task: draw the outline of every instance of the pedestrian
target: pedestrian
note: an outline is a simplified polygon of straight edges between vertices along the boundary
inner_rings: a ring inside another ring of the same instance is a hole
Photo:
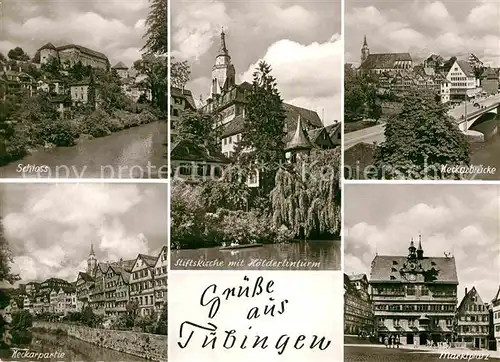
[[[391,335],[390,340],[390,348],[394,348],[394,336]]]
[[[386,348],[388,348],[388,338],[386,335],[384,338],[384,343]]]
[[[400,336],[399,335],[395,338],[397,338],[396,341],[397,348],[399,349],[400,341]]]

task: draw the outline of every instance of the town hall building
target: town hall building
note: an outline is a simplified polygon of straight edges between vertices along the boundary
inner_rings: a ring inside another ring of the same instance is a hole
[[[455,258],[445,253],[445,257],[425,257],[420,236],[417,249],[412,238],[407,256],[376,255],[371,265],[371,273],[369,283],[371,287],[371,298],[373,305],[375,335],[381,343],[386,338],[396,338],[403,345],[424,345],[437,342],[452,341],[455,313],[457,302],[457,291],[458,281]]]

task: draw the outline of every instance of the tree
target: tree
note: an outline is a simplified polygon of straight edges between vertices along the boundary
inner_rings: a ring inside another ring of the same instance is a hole
[[[199,112],[201,111],[184,111],[172,127],[176,130],[179,139],[183,139],[190,140],[197,144],[203,145],[207,147],[210,152],[218,152],[220,149],[220,145],[218,141],[218,132],[219,128],[214,127],[216,121],[214,116],[210,114]]]
[[[31,61],[32,61],[32,63],[40,64],[41,60],[41,58],[40,51],[37,51],[33,57]]]
[[[139,73],[147,76],[146,86],[148,87],[151,92],[153,106],[157,107],[161,110],[166,112],[167,108],[167,87],[168,69],[167,58],[164,56],[158,56],[151,54],[144,54],[141,59],[134,62],[134,67]]]
[[[301,159],[297,163],[284,166],[276,174],[276,185],[270,194],[273,212],[272,219],[275,228],[285,227],[293,231],[296,237],[311,238],[338,237],[340,230],[341,193],[340,186],[340,149],[330,150],[316,150],[312,152],[310,157]]]
[[[60,77],[61,65],[59,61],[56,57],[50,57],[47,62],[41,65],[41,70],[45,72],[49,73],[56,78]]]
[[[3,222],[0,217],[0,281],[7,281],[13,283],[19,280],[19,276],[11,273],[10,265],[13,261],[11,253],[9,249],[7,240],[5,238],[3,228]]]
[[[394,119],[387,123],[385,130],[385,141],[375,150],[375,163],[379,171],[378,177],[390,178],[418,179],[427,177],[450,178],[458,178],[457,174],[451,175],[443,174],[441,169],[442,165],[458,166],[469,165],[469,156],[468,143],[465,136],[459,129],[455,121],[447,115],[447,108],[431,94],[416,91],[411,93],[405,98],[401,112]]]
[[[357,74],[351,69],[345,69],[344,108],[344,117],[346,122],[356,122],[368,117],[377,120],[382,116],[382,110],[380,100],[377,94],[376,79],[370,74],[360,73],[362,74]]]
[[[94,76],[92,70],[90,71],[89,86],[87,90],[88,104],[90,108],[91,111],[94,111],[96,108],[96,86]]]
[[[261,164],[260,171],[263,191],[266,195],[274,185],[274,177],[278,166],[284,159],[284,128],[286,116],[283,107],[283,101],[277,88],[276,80],[271,74],[271,66],[262,60],[258,65],[253,75],[253,83],[248,98],[246,117],[244,121],[244,129],[242,135],[242,146],[252,151],[252,157],[248,160],[252,163],[257,163]]]
[[[142,50],[147,50],[147,52],[155,54],[167,54],[168,50],[168,40],[167,31],[168,29],[167,24],[168,18],[167,13],[168,11],[167,0],[150,0],[150,10],[146,20],[146,33],[144,36],[147,40]]]
[[[21,47],[16,47],[13,49],[9,50],[8,55],[9,59],[17,61],[29,61],[30,59],[29,55],[26,53],[24,51]]]
[[[443,68],[444,72],[449,72],[449,71],[455,62],[456,62],[457,58],[458,57],[453,56],[451,58],[444,63]]]
[[[179,88],[183,88],[189,80],[191,71],[187,61],[176,61],[174,57],[170,57],[170,85]]]

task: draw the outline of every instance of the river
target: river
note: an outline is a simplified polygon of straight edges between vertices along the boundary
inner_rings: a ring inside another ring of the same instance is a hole
[[[22,159],[0,167],[0,178],[119,178],[123,179],[134,178],[166,178],[167,151],[166,147],[167,135],[167,123],[159,121],[117,132],[105,137],[87,140],[83,140],[73,147],[58,147],[48,150],[37,151]],[[46,166],[45,168],[36,170],[34,166]],[[18,171],[24,166],[26,172]]]
[[[27,349],[31,352],[54,353],[61,358],[49,359],[43,359],[43,361],[88,362],[106,361],[107,362],[145,362],[149,360],[97,346],[72,337],[49,334],[37,331],[33,331],[33,338],[31,344]],[[0,361],[27,361],[31,359],[12,358],[12,352],[6,351],[0,351]]]
[[[205,269],[270,270],[340,270],[341,264],[341,240],[329,241],[310,240],[293,243],[275,244],[267,244],[259,247],[235,250],[225,250],[221,251],[218,247],[180,250],[171,250],[171,269]]]
[[[471,164],[477,166],[483,165],[485,167],[489,166],[496,169],[496,173],[484,173],[475,177],[475,179],[488,180],[500,180],[500,134],[497,134],[486,141],[487,142],[472,144],[471,147]],[[500,130],[500,114],[497,116],[499,132]]]

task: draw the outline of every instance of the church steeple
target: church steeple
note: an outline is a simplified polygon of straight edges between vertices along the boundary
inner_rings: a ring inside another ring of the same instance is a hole
[[[227,56],[228,54],[228,49],[227,51],[225,36],[224,29],[222,28],[220,36],[220,45],[218,55],[222,55]]]
[[[96,259],[93,247],[93,244],[91,244],[90,252],[88,257],[87,260],[87,274],[88,274],[93,277],[95,276],[95,274],[97,266],[97,259]]]
[[[368,57],[370,53],[370,51],[367,42],[366,36],[365,34],[363,45],[361,51],[361,63],[363,63]]]

